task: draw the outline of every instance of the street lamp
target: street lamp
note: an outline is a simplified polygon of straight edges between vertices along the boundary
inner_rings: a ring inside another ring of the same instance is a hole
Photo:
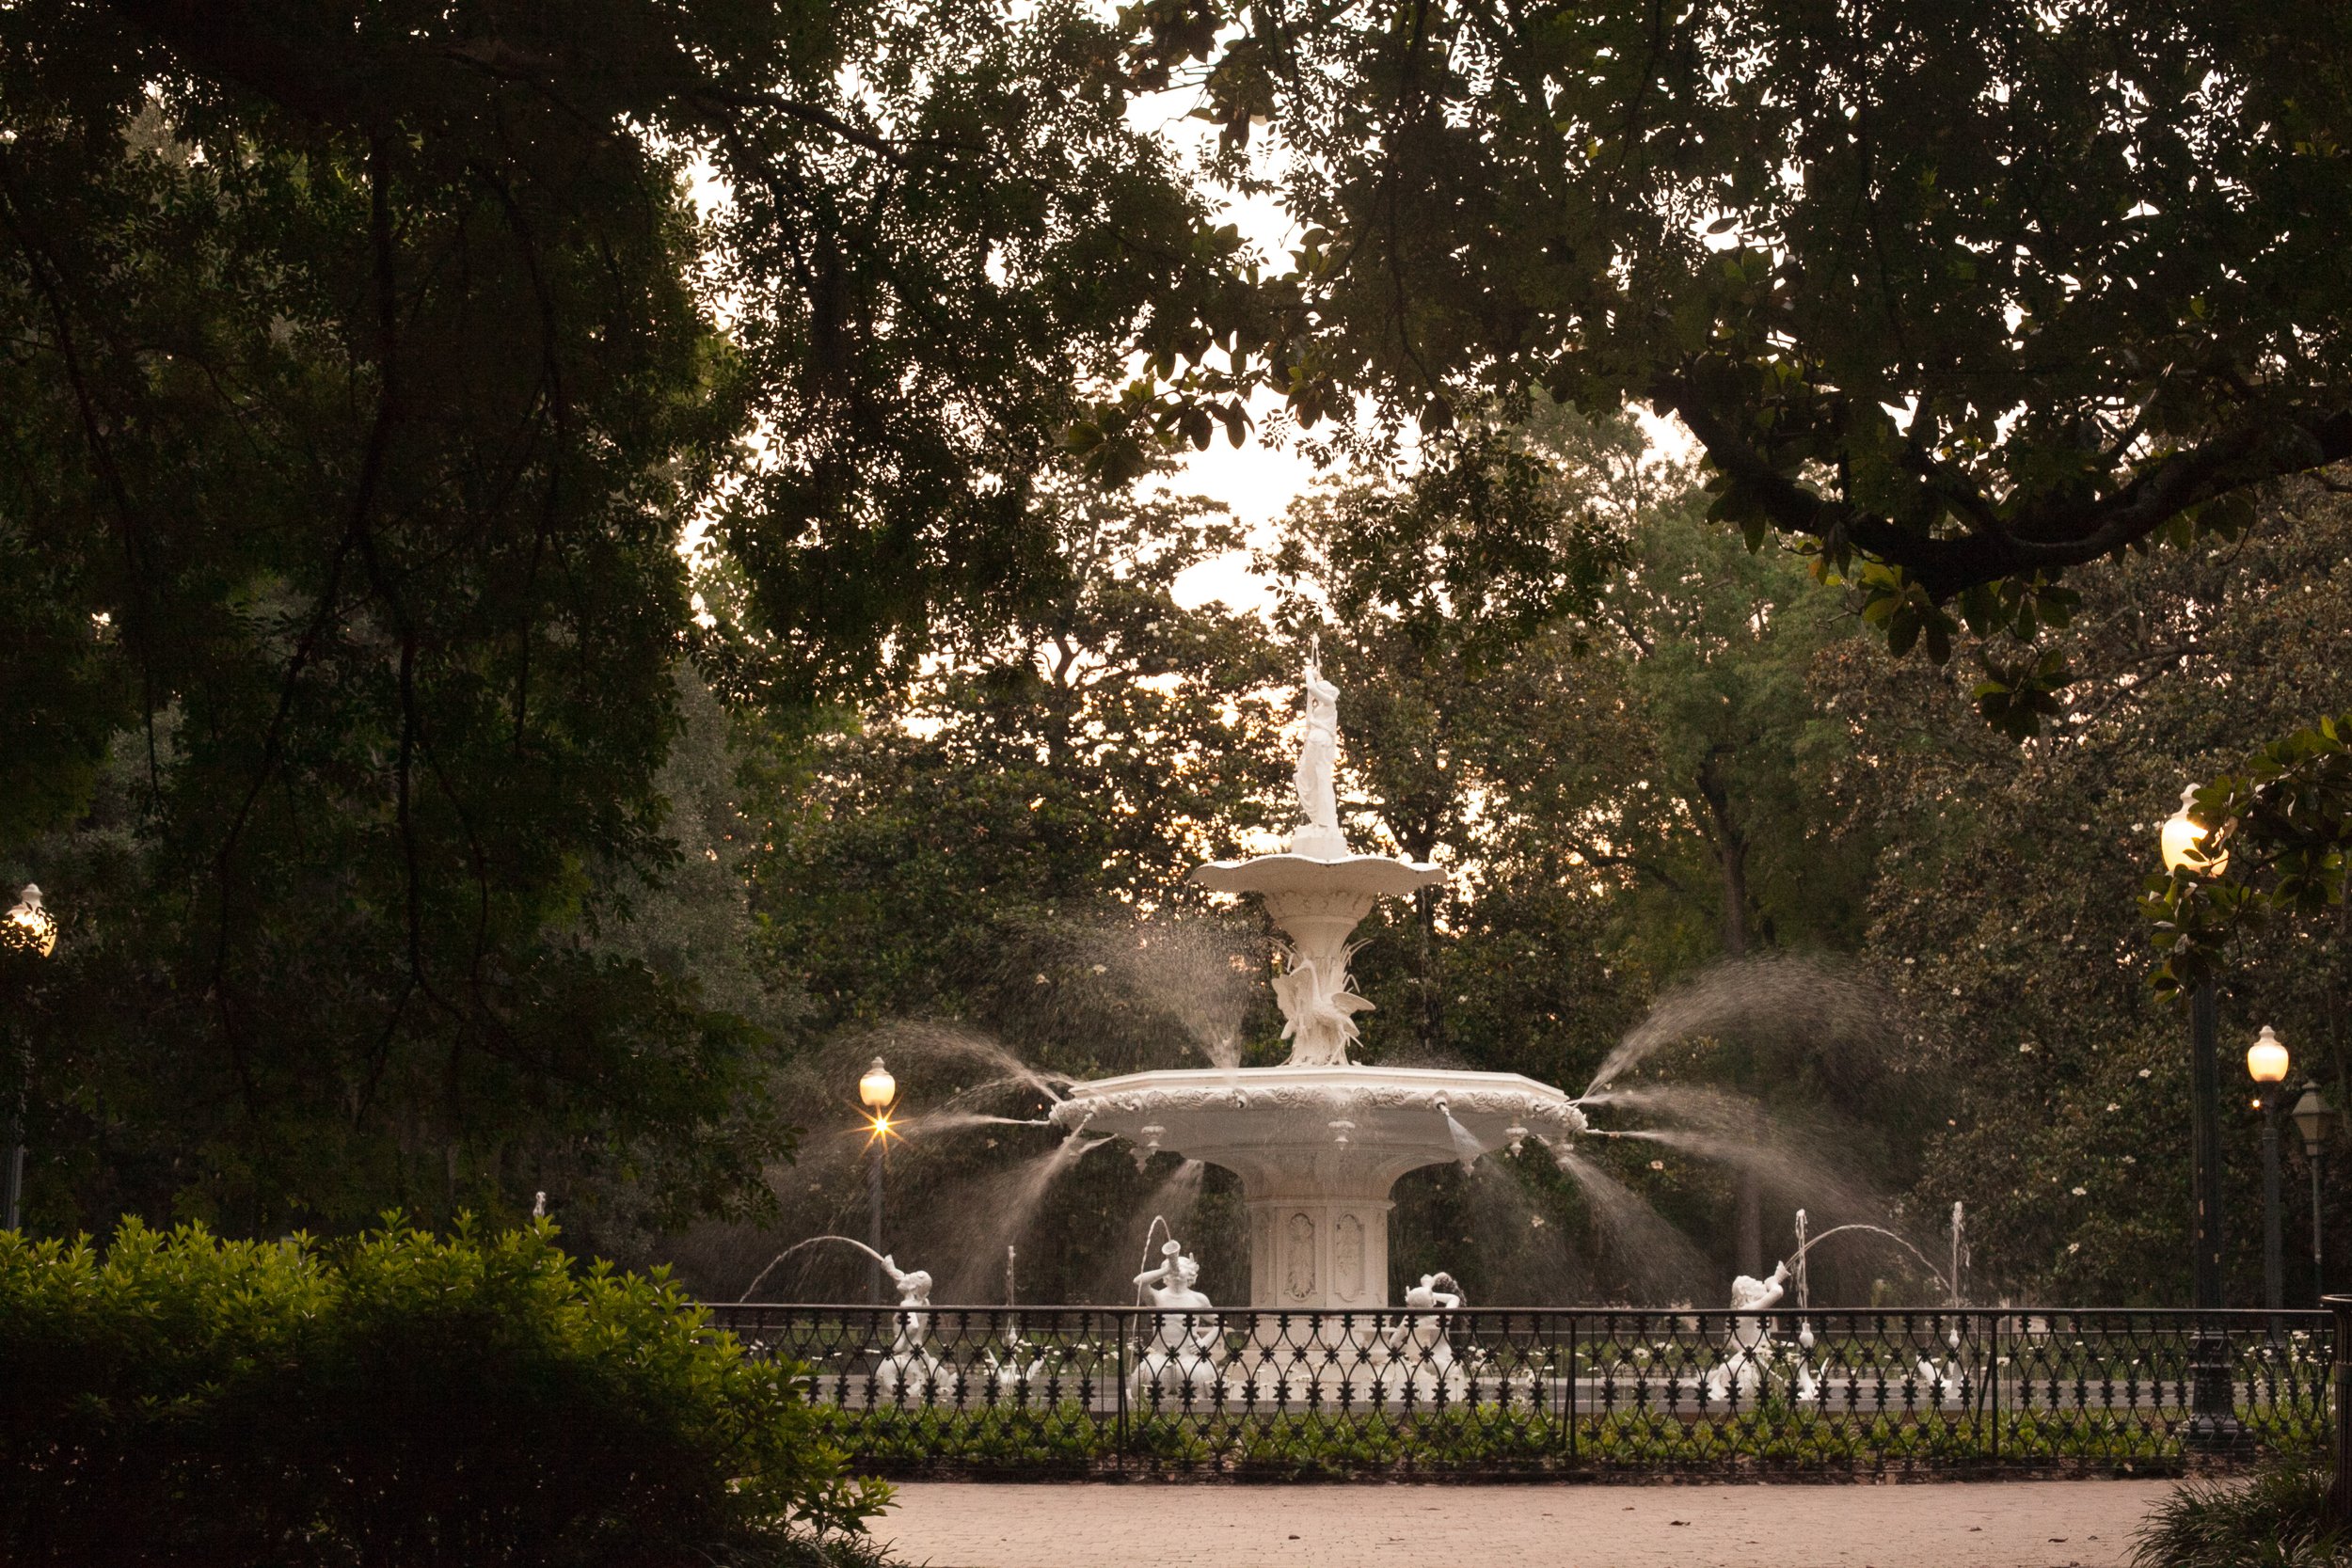
[[[2321,1198],[2321,1164],[2327,1143],[2333,1133],[2340,1115],[2322,1096],[2316,1083],[2307,1082],[2291,1114],[2302,1140],[2311,1175],[2312,1230],[2312,1257],[2314,1273],[2315,1302],[2324,1292]]]
[[[55,916],[43,907],[41,891],[37,884],[27,883],[21,890],[19,902],[7,912],[5,927],[0,927],[0,943],[12,950],[29,952],[44,958],[54,952],[57,934],[57,923]]]
[[[858,1094],[869,1116],[869,1244],[876,1255],[883,1253],[883,1192],[885,1146],[892,1130],[889,1113],[898,1091],[895,1080],[878,1054],[859,1080]],[[883,1298],[882,1268],[878,1257],[872,1267],[869,1288],[869,1302],[879,1306]]]
[[[2217,999],[2209,978],[2199,982],[2190,993],[2193,1232],[2193,1306],[2201,1312],[2221,1307],[2222,1203],[2217,1048]],[[2228,1441],[2237,1434],[2226,1345],[2201,1323],[2192,1345],[2194,1378],[2192,1437]],[[2213,878],[2226,870],[2229,855],[2209,848],[2210,829],[2189,816],[2197,789],[2192,785],[2184,789],[2180,806],[2160,829],[2160,850],[2167,872]]]
[[[24,1136],[31,1063],[29,1044],[22,1047],[17,1094],[5,1117],[5,1168],[0,1170],[0,1229],[19,1229],[25,1149]],[[19,899],[0,923],[0,951],[43,959],[54,952],[57,935],[57,919],[44,908],[39,885],[28,883],[21,891]]]
[[[2280,1098],[2278,1086],[2287,1075],[2290,1065],[2289,1052],[2266,1024],[2247,1053],[2247,1069],[2261,1090],[2256,1102],[2261,1111],[2265,1219],[2265,1305],[2274,1314],[2282,1307],[2283,1272],[2280,1227],[2280,1185],[2278,1125]]]
[[[2189,816],[2197,786],[2191,785],[2183,789],[2181,804],[2160,829],[2160,850],[2167,872],[2177,873],[2186,868],[2201,876],[2217,876],[2226,870],[2230,857],[2226,851],[2216,853],[2205,845],[2211,831]]]

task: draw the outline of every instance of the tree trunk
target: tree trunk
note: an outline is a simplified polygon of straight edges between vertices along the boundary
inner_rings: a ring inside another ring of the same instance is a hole
[[[1721,941],[1725,958],[1744,958],[1750,946],[1750,897],[1745,864],[1749,845],[1732,811],[1728,786],[1721,772],[1722,752],[1711,752],[1699,770],[1695,787],[1706,809],[1709,840],[1718,859],[1722,880]]]
[[[2347,1061],[2352,1058],[2352,895],[2348,895],[2339,906],[2335,942],[2335,964],[2328,993],[2329,1072],[2311,1075],[2330,1080],[2328,1086],[2339,1088],[2345,1081]]]
[[[1742,1168],[1737,1173],[1736,1208],[1737,1271],[1746,1275],[1760,1278],[1766,1274],[1762,1222],[1762,1188],[1760,1179],[1753,1169]]]
[[[1416,892],[1419,936],[1419,970],[1420,1015],[1418,1022],[1419,1044],[1425,1060],[1436,1058],[1442,1037],[1442,1021],[1434,932],[1436,890],[1424,887]]]
[[[1721,875],[1721,943],[1725,958],[1744,959],[1751,946],[1751,902],[1746,871],[1748,842],[1732,808],[1729,786],[1722,769],[1726,752],[1720,748],[1710,752],[1698,771],[1694,785],[1706,811],[1702,826],[1717,857]],[[1761,1180],[1753,1169],[1741,1168],[1736,1173],[1734,1235],[1737,1272],[1759,1278],[1765,1274]]]

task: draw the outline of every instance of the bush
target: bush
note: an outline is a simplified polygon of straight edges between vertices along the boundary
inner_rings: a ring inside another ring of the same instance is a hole
[[[2170,1495],[2141,1530],[2136,1559],[2141,1568],[2322,1568],[2352,1559],[2352,1532],[2328,1527],[2326,1511],[2329,1471],[2302,1460],[2271,1465],[2244,1481],[2185,1484]]]
[[[0,1233],[0,1559],[8,1562],[429,1565],[818,1561],[868,1555],[845,1538],[885,1498],[878,1483],[850,1481],[791,1384],[799,1370],[750,1362],[731,1338],[700,1331],[701,1313],[670,1280],[573,1266],[549,1227],[440,1239],[396,1225],[342,1244],[227,1242],[194,1225],[165,1234],[126,1220],[106,1250]]]

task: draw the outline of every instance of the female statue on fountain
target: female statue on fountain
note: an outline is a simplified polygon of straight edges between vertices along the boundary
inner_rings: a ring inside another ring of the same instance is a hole
[[[1304,672],[1305,733],[1293,777],[1302,819],[1293,837],[1292,852],[1326,860],[1341,859],[1346,855],[1345,842],[1338,823],[1335,779],[1339,742],[1337,686],[1324,678],[1317,663],[1311,657]]]
[[[1196,1402],[1213,1400],[1218,1387],[1221,1332],[1210,1299],[1196,1287],[1200,1264],[1184,1252],[1181,1242],[1171,1239],[1163,1244],[1161,1264],[1136,1276],[1135,1281],[1158,1309],[1136,1374],[1138,1393],[1181,1401],[1188,1392]]]

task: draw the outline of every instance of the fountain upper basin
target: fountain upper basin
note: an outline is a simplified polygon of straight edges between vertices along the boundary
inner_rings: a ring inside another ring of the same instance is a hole
[[[1257,1307],[1376,1307],[1388,1304],[1387,1222],[1393,1181],[1409,1170],[1454,1161],[1464,1164],[1534,1135],[1554,1144],[1585,1129],[1583,1114],[1562,1090],[1518,1074],[1337,1064],[1149,1071],[1073,1085],[1051,1115],[1058,1127],[1120,1135],[1141,1151],[1166,1149],[1237,1172],[1251,1216],[1252,1303]]]

